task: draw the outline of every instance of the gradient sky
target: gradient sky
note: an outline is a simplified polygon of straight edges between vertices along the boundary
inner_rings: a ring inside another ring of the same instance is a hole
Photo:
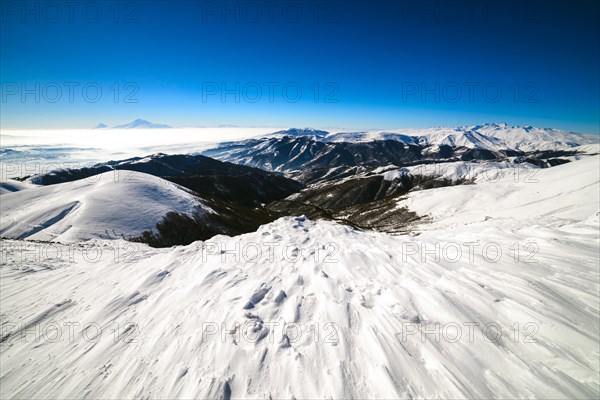
[[[175,126],[296,126],[362,128],[391,128],[473,124],[491,122],[559,128],[586,133],[600,132],[600,7],[597,1],[357,1],[188,1],[81,2],[71,8],[62,2],[26,1],[3,1],[1,12],[1,129],[90,127],[102,122],[111,126],[142,118]],[[103,91],[97,102],[92,101],[97,87]],[[124,101],[131,92],[136,103]],[[230,89],[233,93],[222,96],[222,88]],[[269,95],[268,84],[273,88],[273,99]],[[69,95],[69,84],[73,87],[72,100]],[[297,100],[297,87],[303,91]],[[87,100],[82,90],[87,85]],[[288,96],[282,94],[287,84]]]

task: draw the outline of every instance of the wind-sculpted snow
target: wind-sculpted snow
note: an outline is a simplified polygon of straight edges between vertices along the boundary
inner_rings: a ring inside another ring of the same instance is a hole
[[[445,212],[454,219],[452,225],[441,230],[440,214],[431,215],[435,229],[422,229],[420,236],[395,235],[357,230],[328,221],[311,221],[303,217],[285,217],[262,227],[256,232],[234,237],[219,236],[183,247],[156,249],[126,242],[98,240],[72,246],[3,240],[0,292],[2,311],[0,398],[443,398],[596,398],[600,393],[598,341],[599,321],[598,156],[539,171],[536,183],[502,181],[418,192],[422,202],[428,195],[440,202],[449,201]],[[433,212],[429,204],[422,205],[410,194],[408,206],[421,212]],[[496,202],[488,204],[482,194],[489,192]]]
[[[190,214],[206,208],[193,196],[180,186],[156,177],[142,173],[130,171],[112,171],[75,181],[47,186],[37,186],[29,184],[30,188],[2,195],[1,206],[0,236],[41,240],[76,241],[94,238],[121,238],[140,234],[146,230],[152,230],[167,212],[174,211]]]

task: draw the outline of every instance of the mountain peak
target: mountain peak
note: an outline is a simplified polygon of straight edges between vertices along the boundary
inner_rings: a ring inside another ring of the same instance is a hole
[[[290,129],[279,131],[272,133],[272,135],[300,136],[309,136],[324,137],[329,134],[329,132],[313,129],[315,128],[290,128]]]
[[[130,123],[116,126],[112,127],[115,129],[146,129],[167,128],[172,128],[171,126],[164,124],[156,124],[146,120],[138,118],[131,122]]]

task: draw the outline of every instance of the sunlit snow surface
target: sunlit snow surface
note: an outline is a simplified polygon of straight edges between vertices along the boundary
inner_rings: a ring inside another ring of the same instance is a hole
[[[0,206],[0,236],[21,239],[70,242],[99,238],[109,239],[139,236],[144,230],[152,231],[165,214],[174,211],[189,215],[195,212],[212,211],[184,188],[178,185],[148,174],[123,170],[115,170],[71,182],[45,186],[40,186],[15,181],[13,189],[21,189],[10,192],[6,190],[5,183],[0,183],[0,188],[7,192],[3,194]]]
[[[231,238],[221,236],[182,247],[154,249],[121,241],[97,240],[80,244],[48,245],[3,239],[0,288],[2,335],[0,342],[0,397],[5,398],[372,398],[596,398],[600,392],[599,373],[599,158],[595,156],[537,172],[534,182],[516,181],[511,173],[497,181],[414,192],[399,203],[426,217],[415,229],[417,236],[398,236],[357,230],[334,223],[287,217],[261,227],[257,232]]]

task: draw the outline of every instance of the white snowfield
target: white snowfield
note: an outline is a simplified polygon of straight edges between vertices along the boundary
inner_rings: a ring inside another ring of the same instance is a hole
[[[65,183],[46,186],[29,185],[27,189],[3,194],[0,203],[0,236],[14,238],[71,242],[97,238],[109,239],[127,237],[141,234],[144,230],[155,230],[156,223],[169,211],[176,211],[190,214],[196,207],[203,207],[193,196],[180,186],[151,175],[129,171],[111,171],[84,179]]]
[[[222,236],[182,247],[155,249],[122,241],[98,240],[70,246],[55,244],[48,257],[41,244],[4,240],[0,285],[2,334],[0,338],[0,397],[5,398],[410,398],[597,398],[600,392],[599,315],[598,156],[545,170],[535,176],[539,183],[503,181],[429,190],[410,195],[405,205],[431,217],[433,230],[421,225],[422,234],[413,237],[354,230],[336,223],[287,217],[261,227],[257,232],[231,238]],[[440,228],[447,217],[453,222],[444,229]]]

